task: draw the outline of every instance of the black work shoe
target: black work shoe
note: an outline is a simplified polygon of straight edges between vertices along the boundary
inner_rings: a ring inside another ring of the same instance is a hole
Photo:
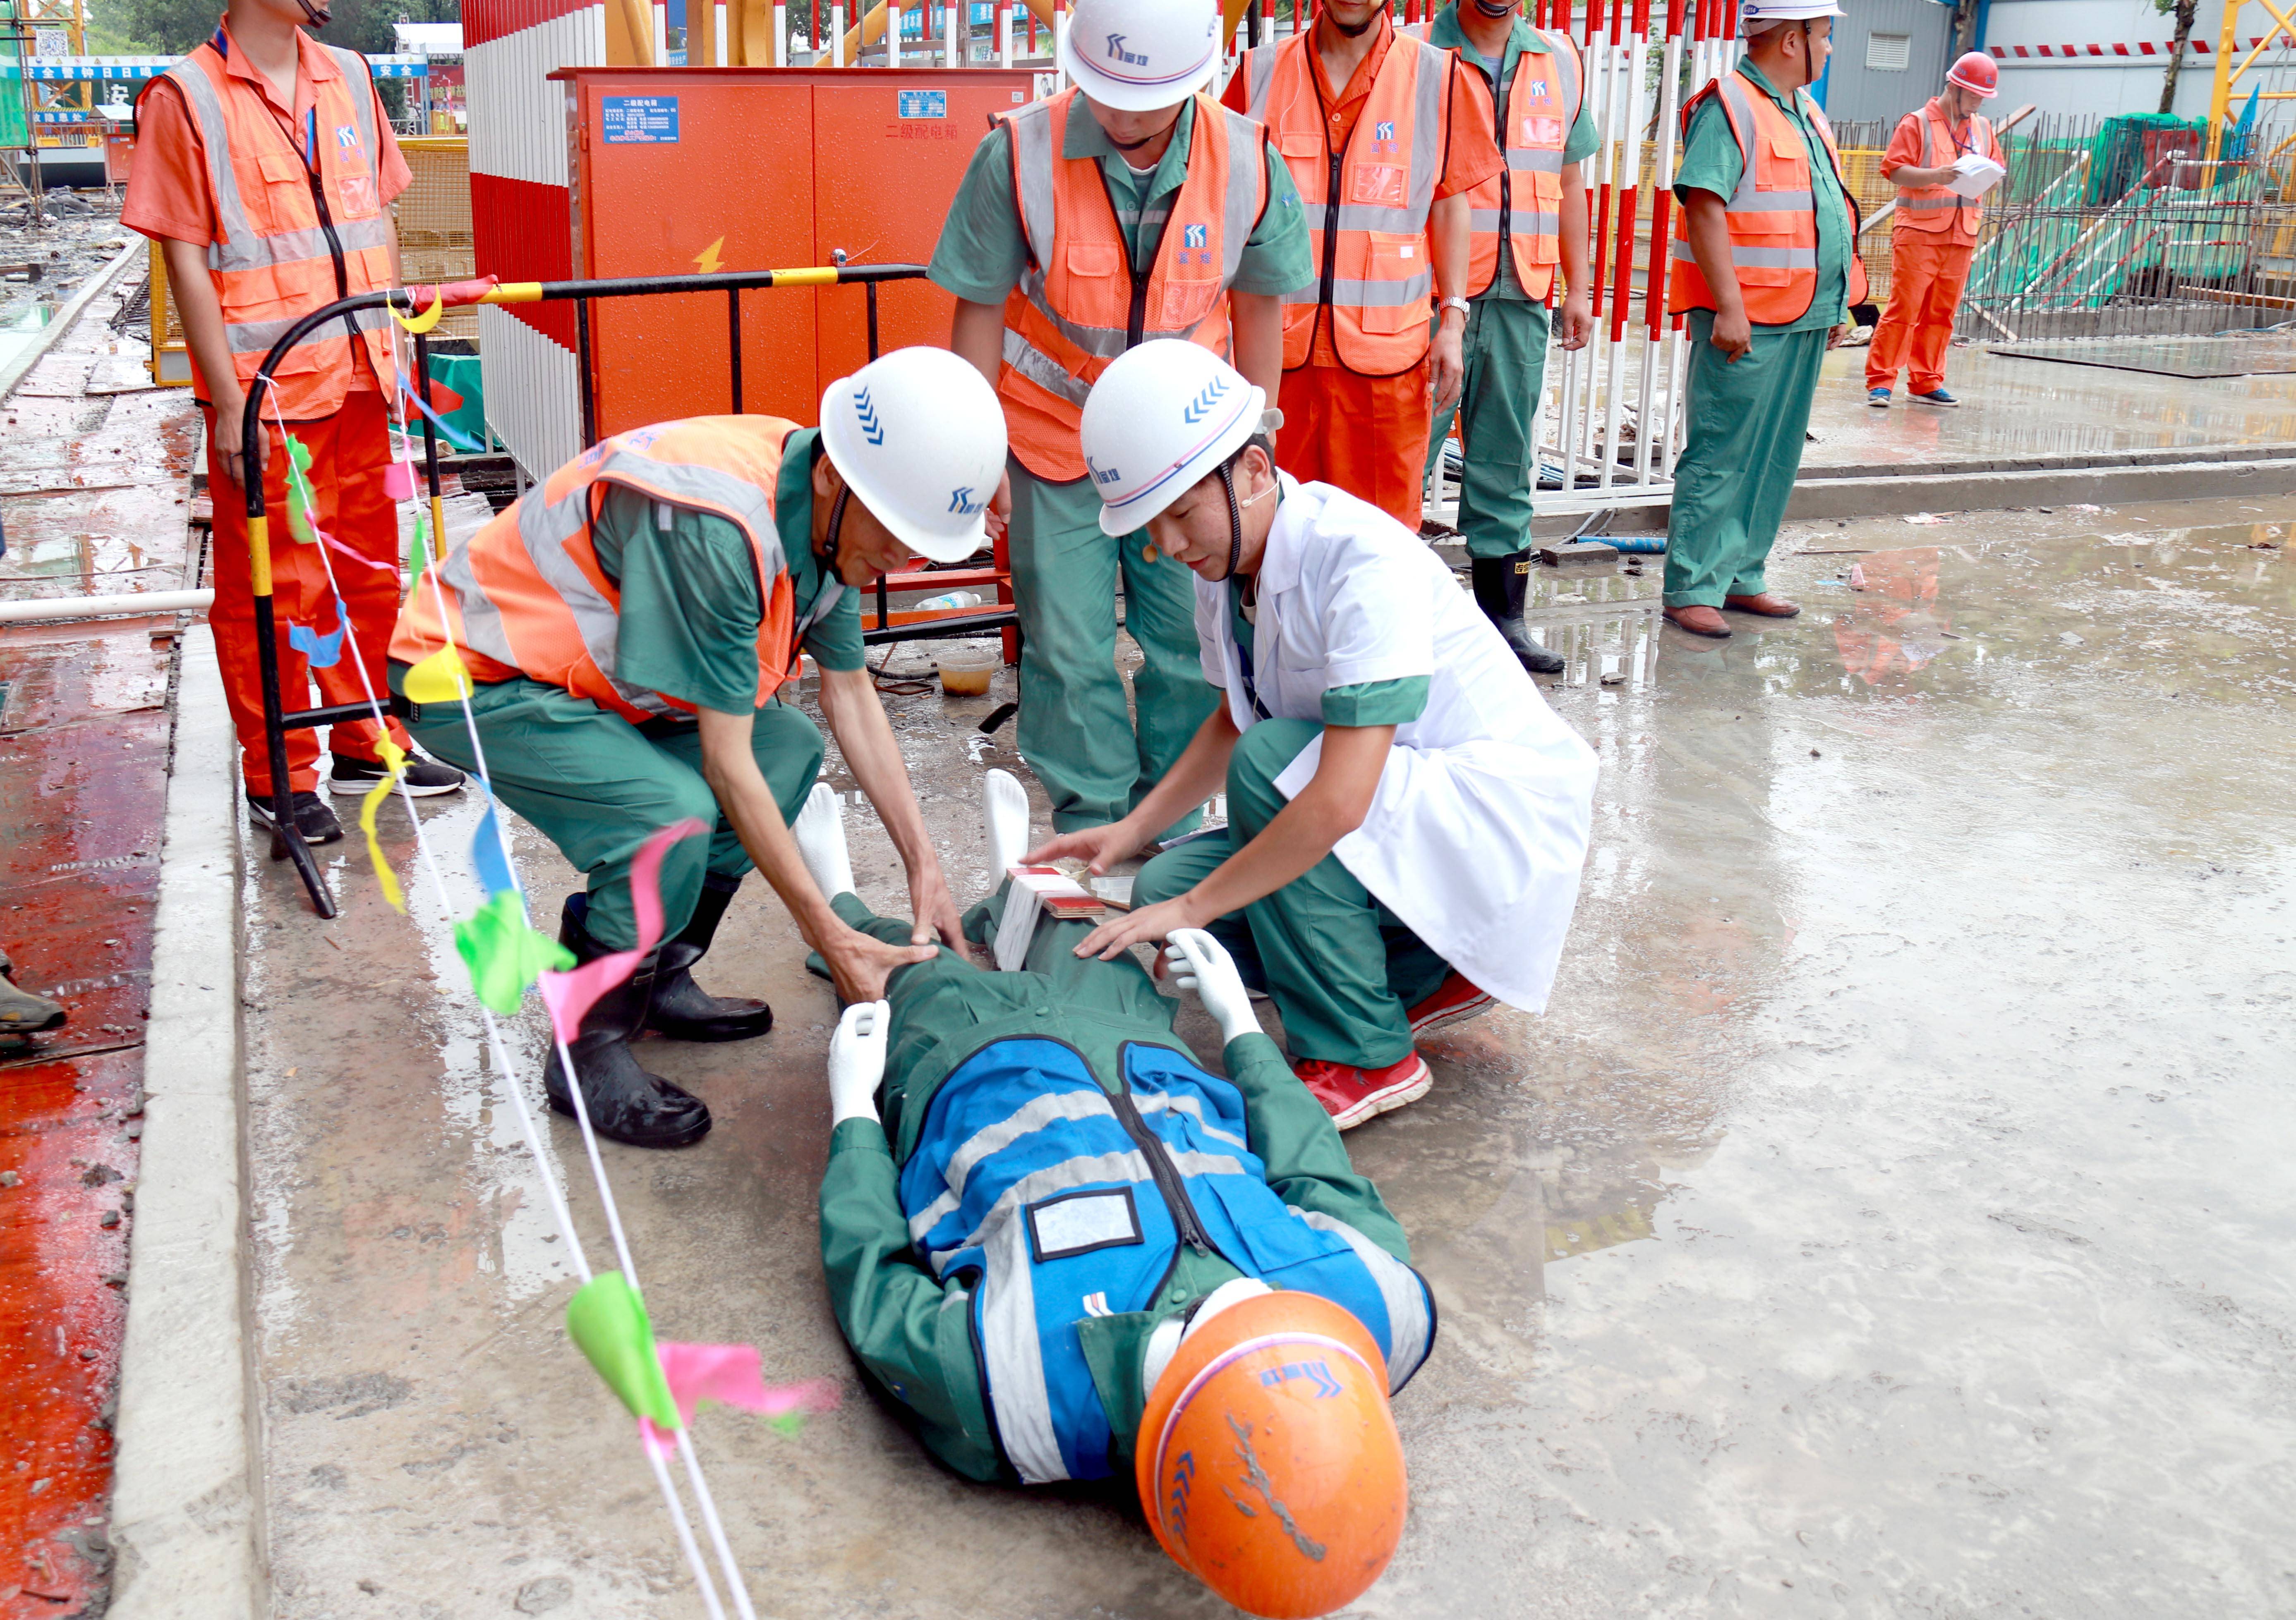
[[[344,830],[331,808],[316,791],[294,791],[291,798],[293,829],[309,845],[330,844],[342,839]],[[247,798],[251,819],[257,826],[267,831],[274,830],[273,800],[267,797],[258,797],[250,789]]]
[[[753,999],[718,997],[704,991],[694,982],[689,969],[707,953],[734,889],[707,880],[685,929],[659,949],[653,998],[645,1020],[645,1027],[671,1039],[706,1043],[738,1041],[762,1035],[773,1028],[773,1012],[766,1002]]]
[[[13,965],[4,951],[0,953],[0,1039],[13,1037],[24,1038],[62,1027],[67,1021],[67,1010],[56,1002],[20,988],[13,981]]]
[[[688,1145],[707,1133],[712,1122],[706,1104],[680,1087],[645,1070],[630,1052],[629,1043],[644,1027],[656,986],[656,959],[643,961],[628,978],[604,993],[585,1015],[578,1036],[568,1044],[579,1082],[584,1108],[595,1131],[612,1140],[640,1147],[671,1148]],[[586,896],[570,896],[562,917],[560,940],[583,964],[610,953],[583,928]],[[572,1116],[573,1098],[554,1043],[545,1063],[545,1092],[553,1109]]]
[[[409,755],[402,781],[406,792],[415,798],[438,796],[458,791],[466,781],[464,772],[422,756]],[[335,755],[328,781],[329,791],[338,796],[362,797],[389,776],[383,764]]]
[[[1527,550],[1507,557],[1470,559],[1471,581],[1477,604],[1497,629],[1528,672],[1541,675],[1558,675],[1567,668],[1566,660],[1548,650],[1529,634],[1522,618],[1531,553]]]

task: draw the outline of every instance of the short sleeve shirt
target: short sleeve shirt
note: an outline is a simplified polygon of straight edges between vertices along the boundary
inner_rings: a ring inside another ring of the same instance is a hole
[[[135,155],[121,209],[121,224],[150,238],[179,240],[205,249],[219,241],[208,182],[204,141],[177,85],[164,78],[152,80],[137,104]],[[225,51],[226,71],[253,85],[279,124],[283,139],[299,153],[307,149],[303,134],[316,103],[313,76],[334,73],[333,58],[299,30],[299,52],[293,107],[282,106],[271,84],[234,51]],[[375,99],[374,123],[380,150],[376,176],[381,200],[387,206],[405,192],[413,177],[371,82],[368,94]],[[357,371],[350,387],[371,391],[379,386],[362,348],[353,348]],[[227,27],[220,31],[228,45]]]
[[[755,708],[758,673],[757,639],[763,612],[755,554],[740,527],[717,514],[654,501],[624,486],[608,486],[601,498],[591,536],[600,567],[620,590],[615,674],[618,678],[694,706],[730,714]],[[775,495],[775,524],[791,579],[797,622],[809,617],[829,579],[810,548],[811,466],[817,451],[818,430],[803,430],[787,441]],[[858,593],[848,589],[803,640],[823,669],[849,670],[863,667]]]
[[[1741,61],[1736,70],[1786,112],[1803,135],[1812,181],[1817,235],[1817,288],[1809,309],[1797,321],[1761,330],[1784,331],[1832,328],[1848,320],[1847,289],[1851,245],[1849,209],[1824,142],[1800,104],[1801,96],[1782,97],[1750,60]],[[1685,206],[1690,190],[1705,190],[1726,200],[1735,192],[1743,175],[1744,160],[1718,94],[1708,96],[1694,110],[1685,135],[1683,159],[1672,189]]]
[[[977,147],[943,227],[929,267],[930,280],[958,298],[980,304],[1002,304],[1020,281],[1028,263],[1028,248],[1013,190],[1010,129],[1000,121]],[[1138,265],[1160,248],[1171,200],[1185,182],[1196,109],[1193,100],[1185,104],[1162,158],[1146,176],[1135,172],[1079,99],[1067,121],[1062,157],[1100,161],[1133,262]],[[1307,225],[1295,184],[1271,148],[1264,155],[1268,172],[1267,206],[1245,246],[1231,290],[1278,297],[1314,280]]]

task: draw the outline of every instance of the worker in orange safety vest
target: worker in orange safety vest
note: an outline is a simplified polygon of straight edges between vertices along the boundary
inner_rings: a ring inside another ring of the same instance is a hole
[[[314,526],[334,541],[332,592],[318,544],[290,543],[287,524],[272,526],[271,568],[282,685],[290,708],[313,681],[328,704],[354,703],[381,689],[384,650],[399,601],[397,505],[386,490],[389,399],[396,380],[388,312],[372,308],[311,332],[273,367],[261,444],[242,445],[246,393],[269,350],[295,322],[340,298],[397,285],[399,251],[389,205],[410,181],[363,57],[306,36],[331,20],[324,0],[233,0],[213,36],[149,84],[137,103],[137,149],[121,223],[160,241],[206,423],[216,599],[209,618],[241,747],[250,814],[270,826],[274,789],[266,744],[242,478],[263,477],[268,511],[287,510],[285,430],[308,448]],[[286,737],[294,834],[315,845],[340,839],[340,824],[317,791],[317,736],[299,729]],[[331,728],[331,791],[361,797],[384,778],[376,724],[359,720]],[[402,784],[416,797],[456,791],[463,773],[432,760],[409,760]]]
[[[1831,0],[1742,0],[1746,53],[1732,72],[1702,88],[1684,108],[1684,155],[1673,187],[1683,207],[1672,254],[1670,309],[1688,315],[1687,434],[1672,494],[1664,585],[1664,616],[1688,633],[1723,639],[1733,634],[1722,609],[1768,618],[1792,618],[1800,608],[1767,589],[1763,571],[1799,471],[1811,407],[1824,354],[1849,336],[1849,307],[1866,299],[1866,274],[1856,252],[1857,220],[1829,126],[1807,88],[1823,74],[1837,7]]]
[[[1431,420],[1455,407],[1461,393],[1472,249],[1470,192],[1503,171],[1489,95],[1476,94],[1456,54],[1396,30],[1384,0],[1324,0],[1309,31],[1242,53],[1225,94],[1228,104],[1266,123],[1298,185],[1311,232],[1316,279],[1285,298],[1279,465],[1300,480],[1329,482],[1417,528],[1422,518],[1423,470]]]
[[[707,994],[693,979],[745,873],[761,870],[845,1001],[877,1000],[893,967],[931,957],[935,937],[962,949],[958,913],[864,657],[860,589],[918,552],[936,562],[960,561],[987,540],[1007,443],[990,388],[969,365],[944,349],[912,347],[885,356],[825,390],[818,430],[761,414],[690,419],[618,434],[567,463],[429,569],[410,593],[390,646],[390,683],[423,745],[469,769],[483,762],[492,790],[554,841],[589,884],[564,902],[558,938],[579,963],[638,946],[632,862],[652,832],[685,816],[702,820],[712,835],[674,844],[658,870],[662,943],[586,1013],[570,1049],[588,1118],[600,1133],[633,1145],[673,1148],[696,1141],[711,1125],[701,1100],[647,1071],[628,1049],[641,1032],[704,1043],[761,1036],[774,1021],[764,1002]],[[802,653],[819,668],[817,702],[850,775],[868,795],[906,871],[913,919],[906,947],[866,937],[839,919],[806,872],[791,830],[817,778],[825,747],[814,721],[779,694],[799,676]],[[552,1106],[570,1113],[573,1092],[554,1051],[544,1071]]]
[[[1892,282],[1890,298],[1875,328],[1865,368],[1869,405],[1887,409],[1899,369],[1908,368],[1911,399],[1935,406],[1956,406],[1960,402],[1944,388],[1944,364],[1984,211],[1983,195],[1962,196],[1951,189],[1961,160],[1972,156],[1999,163],[1998,141],[1977,107],[1997,94],[1998,71],[1989,54],[1972,50],[1952,64],[1944,92],[1900,120],[1883,158],[1882,173],[1899,191],[1892,228]]]
[[[993,119],[954,200],[930,265],[930,279],[957,299],[949,345],[996,384],[1011,435],[1011,567],[1021,637],[1017,745],[1046,790],[1057,829],[1100,824],[1126,815],[1168,770],[1217,700],[1196,661],[1192,576],[1137,534],[1111,536],[1101,528],[1102,501],[1078,443],[1079,412],[1092,384],[1112,359],[1145,341],[1184,339],[1221,354],[1273,393],[1282,371],[1282,296],[1309,278],[1306,227],[1295,187],[1257,124],[1223,110],[1204,92],[1219,68],[1223,23],[1216,0],[1075,0],[1060,52],[1071,88]],[[1125,630],[1141,651],[1128,694],[1117,659],[1119,580]],[[1201,815],[1193,809],[1168,834],[1193,831]]]

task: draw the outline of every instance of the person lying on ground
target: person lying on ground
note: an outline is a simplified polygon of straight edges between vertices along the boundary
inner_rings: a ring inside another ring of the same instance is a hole
[[[1159,1536],[1184,1566],[1254,1612],[1319,1614],[1349,1600],[1375,1579],[1402,1526],[1405,1477],[1388,1401],[1423,1363],[1435,1333],[1431,1297],[1378,1190],[1353,1170],[1333,1124],[1261,1031],[1232,961],[1210,936],[1188,929],[1170,940],[1170,960],[1223,1031],[1226,1079],[1201,1068],[1173,1031],[1174,1008],[1136,961],[1078,956],[1088,923],[1039,918],[1022,971],[983,972],[952,949],[890,974],[886,1001],[848,1007],[832,1040],[828,1073],[834,1126],[819,1199],[823,1256],[836,1317],[871,1385],[893,1402],[934,1455],[971,1480],[1040,1483],[1134,1475]],[[816,882],[848,926],[906,943],[907,921],[874,916],[854,893],[837,797],[818,787],[792,830]],[[1027,844],[1027,795],[1010,775],[989,773],[992,871],[1007,871]],[[1010,883],[966,914],[967,937],[986,943],[999,924]]]

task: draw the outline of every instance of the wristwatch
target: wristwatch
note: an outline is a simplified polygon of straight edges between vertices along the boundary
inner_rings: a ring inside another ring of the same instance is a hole
[[[1464,315],[1472,314],[1470,303],[1465,298],[1453,296],[1441,299],[1439,307],[1439,318],[1440,310],[1456,307]]]

